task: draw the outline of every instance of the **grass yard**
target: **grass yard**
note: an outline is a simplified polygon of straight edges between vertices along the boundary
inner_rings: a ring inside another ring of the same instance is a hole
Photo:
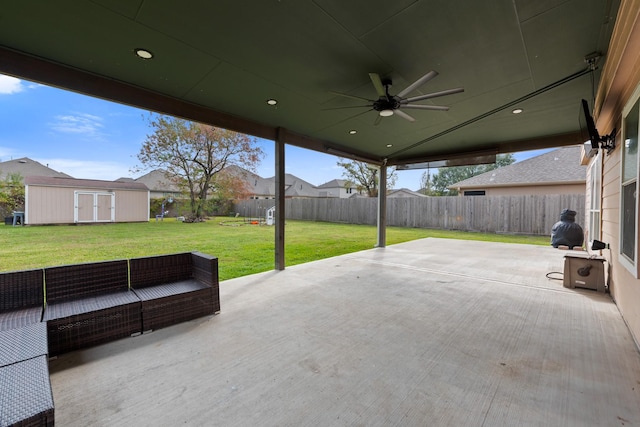
[[[24,227],[0,226],[0,271],[6,271],[170,253],[196,250],[219,257],[220,281],[274,269],[274,228],[269,226],[245,225],[242,220],[226,218],[212,218],[206,222],[187,224],[170,219],[159,222],[70,226],[40,226]],[[376,242],[376,228],[372,226],[300,221],[287,221],[285,233],[285,262],[288,266],[372,248]],[[551,239],[545,236],[517,236],[408,228],[388,227],[387,232],[387,245],[394,244],[421,238],[432,237],[548,245]]]

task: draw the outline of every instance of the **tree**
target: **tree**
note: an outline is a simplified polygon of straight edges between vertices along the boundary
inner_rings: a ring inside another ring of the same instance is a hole
[[[25,202],[25,190],[22,176],[18,173],[10,173],[5,178],[0,181],[0,207],[5,211],[4,215],[8,215],[10,212],[18,210],[23,210]]]
[[[450,167],[443,167],[439,169],[437,174],[430,176],[428,172],[424,172],[422,176],[421,182],[424,183],[428,180],[430,181],[431,195],[457,195],[458,191],[447,189],[453,184],[465,180],[472,177],[495,169],[501,167],[509,165],[516,161],[512,154],[506,154],[496,156],[496,162],[492,164]]]
[[[429,168],[422,174],[420,181],[420,192],[425,195],[430,196],[436,195],[433,189],[433,177]]]
[[[336,164],[344,169],[342,176],[346,179],[346,188],[355,187],[359,193],[366,192],[369,197],[376,197],[378,194],[378,169],[375,167],[364,162],[356,161],[352,161],[340,159]],[[388,168],[387,183],[387,187],[392,188],[397,178],[395,171],[395,167]]]
[[[221,194],[229,188],[227,179],[216,180],[222,170],[229,166],[234,165],[253,170],[263,156],[263,151],[256,144],[255,139],[240,133],[167,116],[150,117],[149,123],[154,132],[147,136],[137,157],[146,168],[162,168],[166,170],[167,177],[189,196],[191,214],[189,219],[195,221],[203,220],[205,202],[213,189]]]

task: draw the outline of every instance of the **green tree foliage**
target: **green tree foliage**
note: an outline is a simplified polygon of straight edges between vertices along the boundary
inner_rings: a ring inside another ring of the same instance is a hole
[[[340,159],[336,164],[344,169],[342,176],[346,179],[345,188],[355,187],[359,193],[365,193],[370,197],[376,197],[378,194],[378,186],[379,180],[377,168],[364,162]],[[387,188],[393,188],[397,178],[395,167],[387,168]]]
[[[25,190],[22,176],[18,173],[13,173],[7,175],[4,179],[0,180],[0,210],[4,211],[3,216],[7,216],[11,214],[12,211],[23,210],[25,202]]]
[[[249,170],[255,170],[264,154],[254,138],[240,133],[167,116],[152,116],[149,121],[153,133],[147,136],[138,155],[138,159],[145,168],[162,168],[166,170],[167,177],[189,196],[190,210],[190,220],[198,221],[204,217],[207,199],[212,192],[229,194],[229,186],[238,186],[237,182],[230,183],[219,173],[229,166],[236,165]]]
[[[427,195],[441,196],[446,195],[457,195],[458,191],[447,189],[453,184],[481,174],[514,163],[515,159],[512,154],[505,154],[496,156],[496,162],[492,164],[464,166],[450,167],[443,167],[439,169],[437,174],[431,174],[429,170],[424,172],[421,180],[422,188],[429,192]]]

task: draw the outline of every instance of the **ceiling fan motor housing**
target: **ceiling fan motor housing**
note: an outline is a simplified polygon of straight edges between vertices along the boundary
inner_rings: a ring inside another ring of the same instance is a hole
[[[377,111],[390,110],[394,110],[400,108],[400,101],[395,97],[390,97],[389,99],[382,97],[377,100],[373,102],[373,109]]]

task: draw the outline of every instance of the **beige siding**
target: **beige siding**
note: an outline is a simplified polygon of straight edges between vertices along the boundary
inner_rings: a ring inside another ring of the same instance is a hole
[[[604,166],[603,208],[602,212],[603,220],[603,241],[610,244],[611,249],[603,251],[603,255],[608,259],[611,265],[610,272],[610,291],[637,342],[640,342],[640,280],[636,279],[619,261],[620,245],[620,171],[621,149],[617,148],[610,156],[606,156]]]
[[[74,194],[73,190],[64,188],[33,186],[27,186],[26,215],[25,224],[48,224],[73,223],[74,217]]]
[[[80,188],[28,185],[26,191],[26,213],[25,223],[30,225],[47,224],[73,224],[75,217],[75,192],[104,194],[109,193],[102,189]],[[149,200],[148,191],[132,190],[115,190],[115,222],[144,222],[149,220]],[[89,193],[84,200],[80,200],[82,208],[78,213],[80,222],[93,222],[94,215],[93,210],[93,199]],[[107,222],[111,220],[110,207],[106,203],[110,197],[100,197],[98,205],[98,221]]]
[[[633,93],[640,83],[640,57],[637,53],[640,45],[640,0],[622,0],[621,5],[608,55],[609,57],[603,71],[603,79],[598,90],[597,105],[599,109],[597,116],[596,126],[601,134],[608,134],[613,128],[622,129],[622,110],[630,101]],[[636,343],[640,343],[640,280],[636,279],[637,271],[631,272],[620,261],[620,246],[621,164],[623,141],[618,133],[615,150],[609,155],[605,155],[603,167],[602,240],[610,244],[611,249],[602,251],[609,262],[609,279],[610,291],[631,331]],[[636,233],[640,232],[640,228],[636,227]]]
[[[508,187],[482,188],[478,188],[478,190],[485,190],[485,196],[509,196],[532,195],[566,194],[584,193],[585,189],[585,183],[581,183],[579,184],[547,185],[528,186]],[[468,189],[472,191],[476,189]]]
[[[116,196],[115,207],[115,222],[128,222],[149,221],[149,198],[147,192],[131,191],[124,191],[119,190],[115,191]]]

